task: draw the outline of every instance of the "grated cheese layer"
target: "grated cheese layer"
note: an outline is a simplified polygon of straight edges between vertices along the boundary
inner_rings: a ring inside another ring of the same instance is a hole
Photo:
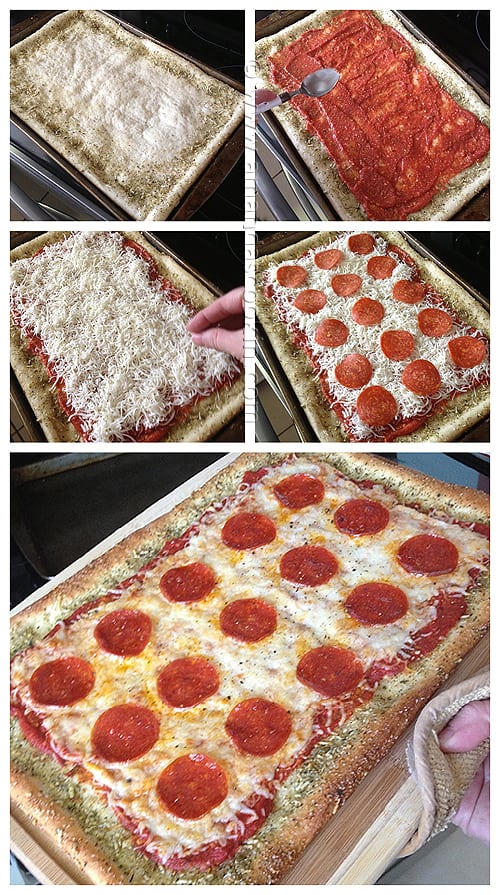
[[[149,264],[132,250],[125,250],[119,233],[96,232],[74,234],[64,241],[45,247],[41,254],[17,261],[11,267],[11,304],[15,320],[27,338],[38,337],[56,382],[64,388],[68,404],[82,426],[85,440],[96,442],[131,440],[135,431],[166,425],[173,419],[177,408],[185,407],[198,398],[209,395],[238,370],[230,355],[195,345],[186,327],[194,312],[187,302],[179,300],[179,292],[161,279],[151,280]]]

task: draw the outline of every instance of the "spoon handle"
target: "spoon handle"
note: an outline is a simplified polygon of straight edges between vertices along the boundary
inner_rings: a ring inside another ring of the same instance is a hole
[[[277,96],[273,99],[256,105],[255,114],[258,115],[264,112],[268,111],[277,106],[282,104],[282,100],[280,96]]]

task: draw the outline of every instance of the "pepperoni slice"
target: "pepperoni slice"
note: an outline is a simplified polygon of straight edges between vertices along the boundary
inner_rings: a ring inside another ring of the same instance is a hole
[[[363,675],[363,666],[361,662],[350,650],[331,646],[326,646],[313,649],[306,653],[299,662],[297,668],[297,676],[300,682],[324,696],[332,698],[352,691],[359,683]]]
[[[317,267],[324,270],[331,270],[338,266],[343,257],[343,252],[337,249],[328,249],[316,253],[314,257],[314,262]]]
[[[324,496],[325,491],[321,480],[311,475],[299,473],[291,475],[281,480],[273,489],[275,495],[282,505],[294,509],[298,509],[315,504],[320,503]]]
[[[449,341],[448,348],[452,359],[456,366],[467,369],[475,366],[481,363],[484,359],[486,355],[486,346],[480,339],[469,336],[462,336]]]
[[[313,314],[317,313],[326,305],[327,301],[326,295],[321,290],[309,289],[301,291],[293,303],[296,308],[304,313]]]
[[[388,509],[381,503],[364,498],[348,500],[338,508],[334,515],[334,524],[339,531],[349,535],[370,535],[378,533],[386,527],[390,518]]]
[[[361,277],[356,274],[339,274],[332,277],[331,284],[332,288],[337,295],[343,297],[349,297],[360,289],[362,282]]]
[[[307,279],[308,274],[306,269],[299,265],[286,265],[278,268],[276,275],[276,279],[280,285],[291,288],[296,288],[303,284]]]
[[[453,543],[446,538],[439,536],[427,534],[420,534],[412,537],[403,543],[398,550],[397,557],[398,561],[407,572],[418,575],[440,575],[454,571],[458,564],[459,558],[458,550]]]
[[[145,754],[152,748],[158,739],[160,728],[159,720],[154,713],[145,707],[131,703],[114,706],[101,714],[95,723],[91,733],[91,740],[93,749],[98,757],[109,762],[123,762],[136,759]]]
[[[216,669],[213,664],[204,658],[198,657],[183,657],[172,661],[162,670],[158,677],[157,686],[159,696],[164,703],[173,707],[184,708],[199,704],[218,691],[219,685],[219,677]]]
[[[257,642],[271,635],[275,631],[277,624],[277,612],[271,604],[259,599],[251,598],[237,600],[225,606],[221,612],[219,618],[221,630],[225,635],[244,642]]]
[[[317,344],[326,347],[338,347],[346,342],[349,335],[349,331],[346,325],[340,320],[333,318],[327,318],[322,321],[317,328],[314,334],[314,339]]]
[[[144,649],[150,639],[152,628],[152,622],[148,615],[138,610],[121,609],[109,613],[101,619],[94,629],[94,635],[100,647],[109,653],[122,656],[132,656],[139,655]]]
[[[169,813],[186,820],[195,820],[202,817],[223,802],[228,792],[228,784],[225,770],[214,760],[203,753],[191,753],[180,757],[167,766],[162,772],[157,782],[157,793],[160,801]]]
[[[173,567],[164,574],[160,581],[160,589],[164,597],[173,602],[189,603],[198,601],[209,595],[216,583],[215,573],[207,564],[196,562],[181,566]]]
[[[375,247],[375,239],[369,234],[363,233],[351,235],[348,240],[348,247],[353,253],[362,255],[371,253]]]
[[[315,586],[326,583],[338,571],[338,563],[334,555],[328,549],[318,546],[307,545],[302,547],[293,548],[284,554],[280,562],[280,574],[284,579],[303,586]]]
[[[443,336],[449,332],[453,324],[452,318],[447,312],[437,308],[427,308],[419,312],[417,319],[420,330],[426,336],[435,338]]]
[[[251,698],[240,703],[233,708],[227,718],[225,727],[228,734],[240,751],[257,756],[266,756],[277,752],[284,744],[290,735],[292,726],[289,713],[279,704],[260,698]]]
[[[335,375],[338,382],[346,388],[355,389],[361,388],[369,382],[373,373],[373,369],[369,360],[363,355],[353,353],[346,356],[335,368]]]
[[[32,699],[41,705],[69,706],[85,698],[93,688],[95,679],[94,671],[89,663],[80,658],[71,656],[61,658],[45,663],[37,668],[30,678],[29,687]]]
[[[380,336],[380,345],[385,356],[391,360],[398,361],[406,359],[414,351],[414,338],[412,334],[405,330],[387,330]]]
[[[408,304],[413,304],[417,303],[423,299],[425,294],[425,288],[422,283],[404,279],[396,282],[393,287],[393,296],[395,300]]]
[[[273,541],[276,535],[276,527],[270,518],[264,515],[256,513],[246,513],[242,512],[230,517],[223,526],[221,534],[222,540],[226,546],[239,550],[254,549],[269,543]]]
[[[441,378],[438,370],[431,362],[424,359],[418,359],[408,364],[405,368],[401,377],[403,385],[415,394],[422,396],[428,396],[436,393],[439,389],[441,385]]]
[[[385,314],[385,310],[382,304],[377,300],[371,299],[367,297],[363,297],[356,302],[353,307],[351,313],[352,317],[357,324],[366,326],[375,325],[381,322]]]
[[[397,264],[396,260],[386,254],[381,256],[375,256],[369,259],[367,263],[367,271],[369,275],[378,280],[389,278],[392,274]]]
[[[357,411],[360,418],[366,425],[374,427],[387,425],[395,420],[398,410],[398,406],[396,400],[390,392],[381,386],[369,386],[361,392],[357,399],[356,406]]]
[[[364,625],[383,625],[392,623],[405,615],[408,610],[408,599],[403,590],[398,587],[382,582],[369,582],[353,589],[346,600],[345,607],[349,615]]]

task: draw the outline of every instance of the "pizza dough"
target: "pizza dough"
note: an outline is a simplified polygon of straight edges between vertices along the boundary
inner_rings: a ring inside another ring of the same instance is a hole
[[[469,86],[425,44],[415,39],[392,11],[318,11],[256,44],[256,63],[261,85],[282,91],[297,89],[305,74],[320,67],[335,67],[342,73],[338,85],[322,100],[299,97],[274,110],[275,115],[342,220],[447,220],[489,182],[488,108]]]
[[[213,435],[243,408],[243,385],[239,367],[228,355],[194,346],[185,325],[194,312],[214,300],[212,294],[167,254],[156,251],[139,233],[86,232],[70,234],[51,232],[20,246],[12,252],[12,290],[11,363],[21,385],[49,441],[97,441],[161,439],[171,441],[205,440]],[[131,239],[137,248],[123,251],[123,240]],[[151,268],[137,253],[143,252],[155,267]],[[35,352],[43,350],[46,363]],[[33,257],[42,248],[52,246],[41,254]],[[46,361],[52,364],[50,378]]]
[[[487,624],[487,496],[434,481],[367,455],[244,455],[166,516],[135,533],[14,618],[12,682],[16,721],[13,726],[14,796],[16,804],[34,818],[43,818],[47,833],[59,841],[92,882],[251,884],[275,882],[409,722],[423,702],[483,633]],[[144,755],[136,755],[137,736],[114,739],[113,724],[133,730],[141,710],[147,710],[147,743],[140,723]],[[362,590],[385,587],[376,620]],[[43,743],[71,763],[72,775],[40,750]],[[199,784],[194,794],[178,762],[188,759]],[[258,605],[251,617],[240,611],[249,598]],[[301,755],[308,728],[316,745]],[[179,675],[177,665],[190,661],[191,676]],[[128,631],[123,615],[142,616]],[[110,809],[116,803],[125,822],[122,828]],[[150,859],[133,848],[138,835]],[[386,576],[389,563],[392,582],[373,581]],[[108,808],[101,796],[101,784],[109,795]],[[299,764],[289,760],[299,748]],[[161,853],[170,867],[157,864]],[[363,549],[362,565],[353,559]],[[247,570],[243,592],[241,566]],[[160,730],[150,714],[162,719]]]
[[[326,232],[317,234],[270,255],[259,258],[256,263],[257,313],[285,372],[320,441],[453,441],[486,416],[489,410],[487,342],[490,318],[481,305],[434,263],[421,257],[399,232],[355,233]],[[456,357],[464,347],[474,351],[474,357],[463,359]]]
[[[100,11],[72,10],[59,15],[11,49],[11,110],[135,220],[165,220],[244,117],[244,99],[238,91],[204,72],[193,63],[149,40],[138,38]]]

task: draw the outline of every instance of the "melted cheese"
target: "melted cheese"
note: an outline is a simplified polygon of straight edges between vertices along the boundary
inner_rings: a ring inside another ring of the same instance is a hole
[[[488,354],[481,364],[471,369],[460,369],[453,364],[447,347],[450,339],[470,333],[470,327],[454,324],[449,333],[439,338],[428,338],[419,330],[417,316],[422,309],[439,307],[443,310],[450,310],[444,299],[438,306],[427,297],[413,306],[394,300],[392,294],[394,284],[400,280],[411,279],[414,269],[395,254],[387,251],[389,245],[382,237],[376,236],[373,252],[365,255],[357,255],[348,248],[349,233],[345,233],[322,247],[321,251],[331,248],[340,249],[345,255],[334,270],[322,270],[315,265],[314,259],[317,249],[311,249],[302,257],[290,264],[298,264],[308,271],[308,281],[296,289],[280,286],[276,279],[276,270],[286,264],[272,264],[265,273],[266,284],[272,285],[278,315],[284,324],[301,332],[320,372],[326,374],[331,394],[349,420],[349,427],[357,440],[368,440],[378,431],[366,425],[356,412],[356,401],[362,389],[350,389],[343,386],[336,380],[335,367],[347,354],[358,353],[367,357],[374,371],[369,385],[383,386],[394,395],[402,419],[409,419],[428,412],[434,403],[445,399],[456,392],[465,392],[474,387],[489,370]],[[441,388],[430,399],[416,395],[402,384],[401,375],[407,363],[418,358],[430,360],[438,369],[441,379]],[[387,359],[380,347],[380,336],[385,330],[404,329],[413,334],[415,345],[411,357],[400,362]],[[340,348],[322,347],[315,342],[314,334],[321,321],[331,317],[338,319],[347,326],[350,336]],[[385,314],[380,324],[367,326],[357,325],[352,319],[352,308],[361,297],[369,297],[382,303]],[[304,288],[321,290],[327,297],[327,304],[317,314],[306,314],[292,304],[297,296]],[[356,274],[361,277],[362,285],[355,295],[348,297],[338,297],[331,288],[331,278],[338,274]],[[387,254],[397,262],[391,277],[377,281],[367,273],[367,262],[372,257]]]
[[[142,427],[152,429],[171,420],[177,407],[188,405],[195,397],[208,395],[236,368],[231,358],[221,352],[194,345],[186,326],[193,313],[188,305],[175,299],[173,291],[161,289],[160,280],[150,281],[148,264],[133,251],[123,249],[120,233],[76,233],[64,241],[47,247],[36,257],[19,260],[12,265],[11,301],[15,316],[25,334],[38,336],[57,379],[63,384],[69,404],[82,422],[87,441],[125,440],[126,434]]]
[[[113,603],[97,606],[69,626],[61,625],[52,636],[13,660],[13,684],[18,700],[41,716],[56,751],[85,767],[108,792],[109,803],[122,809],[148,834],[151,847],[165,861],[174,853],[195,851],[208,842],[227,840],[242,828],[236,813],[249,813],[244,803],[253,793],[272,794],[276,767],[290,764],[316,731],[315,720],[318,710],[333,703],[297,680],[297,663],[308,650],[331,643],[355,651],[366,670],[374,660],[397,655],[411,634],[436,616],[431,601],[438,591],[464,592],[470,583],[468,569],[481,566],[486,549],[485,539],[471,531],[399,505],[393,495],[378,486],[366,493],[327,466],[301,457],[270,469],[262,481],[241,490],[220,507],[205,514],[188,545],[174,555],[161,557],[147,569],[142,585],[134,581]],[[158,799],[155,786],[162,769],[180,755],[193,751],[207,753],[225,769],[230,789],[225,801],[197,821],[182,821],[167,812]],[[152,709],[162,721],[159,741],[143,758],[124,763],[96,761],[90,742],[91,728],[104,709],[125,702],[136,702]],[[225,731],[225,718],[235,705],[251,696],[274,700],[291,713],[292,732],[286,743],[272,756],[254,757],[239,752]],[[34,703],[29,692],[29,676],[43,663],[68,654],[82,657],[92,664],[97,678],[92,692],[75,706],[47,709]],[[156,689],[157,674],[170,660],[196,655],[208,658],[218,670],[220,685],[217,693],[193,708],[171,709],[162,703]],[[348,618],[342,604],[353,586],[376,580],[388,581],[404,589],[410,606],[406,615],[391,625],[364,626]],[[147,613],[153,621],[152,639],[139,656],[125,658],[101,652],[91,632],[106,613],[126,606]],[[454,573],[436,578],[408,575],[395,560],[398,547],[407,537],[428,531],[450,538],[459,550],[460,562]],[[223,635],[218,622],[220,612],[229,601],[259,597],[275,606],[279,619],[275,633],[256,643],[244,643]],[[280,578],[278,561],[288,549],[305,544],[325,545],[339,562],[339,571],[326,585],[304,588]],[[199,561],[211,564],[218,582],[208,597],[196,603],[172,603],[162,598],[158,582],[169,568]],[[390,510],[390,522],[377,536],[349,537],[338,532],[333,523],[334,512],[344,501],[361,496],[378,500]],[[252,551],[233,550],[221,542],[221,527],[237,511],[262,513],[273,519],[278,531],[273,542]],[[321,476],[326,489],[323,502],[297,511],[286,508],[274,496],[273,486],[289,474],[300,472]]]

